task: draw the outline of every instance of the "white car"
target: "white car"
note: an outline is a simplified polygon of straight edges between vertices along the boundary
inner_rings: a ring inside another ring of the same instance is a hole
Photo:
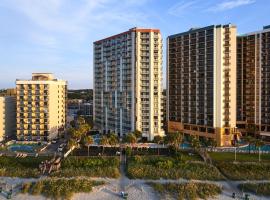
[[[57,140],[55,138],[53,141],[52,139],[52,144],[56,144],[57,142]]]
[[[58,146],[60,147],[58,147],[58,152],[62,152],[63,151],[63,147]]]

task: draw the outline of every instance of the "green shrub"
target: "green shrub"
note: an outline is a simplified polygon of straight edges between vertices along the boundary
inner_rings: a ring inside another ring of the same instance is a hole
[[[50,176],[63,177],[74,177],[78,176],[99,177],[107,177],[116,178],[120,176],[119,166],[120,164],[119,158],[115,157],[69,157],[62,161],[61,170],[57,172],[53,172]]]
[[[92,187],[104,184],[104,182],[100,181],[93,181],[85,179],[44,179],[46,180],[41,180],[37,182],[24,184],[22,189],[22,193],[26,193],[26,192],[34,195],[38,195],[41,194],[48,198],[57,199],[71,199],[74,193],[85,192],[90,192],[92,191]]]
[[[163,169],[171,169],[173,166],[173,162],[171,160],[167,160],[165,161],[158,161],[157,163],[157,167]]]
[[[22,186],[22,191],[20,192],[25,193],[30,193],[30,190],[32,183],[24,183]]]
[[[214,184],[210,184],[200,183],[188,182],[190,183],[183,183],[179,184],[173,183],[164,184],[158,183],[148,183],[161,195],[162,199],[165,198],[165,194],[170,196],[174,199],[187,199],[191,200],[200,198],[201,199],[207,199],[211,197],[213,197],[221,193],[222,191],[220,186]]]
[[[40,195],[43,188],[44,187],[43,182],[40,181],[38,182],[32,186],[31,190],[31,194],[34,195]]]
[[[48,157],[36,157],[38,158],[32,157],[21,158],[9,157],[0,157],[0,176],[17,177],[21,177],[26,178],[35,177],[35,178],[39,177],[39,174],[38,167],[41,162],[47,159],[51,159]]]
[[[238,187],[240,190],[245,191],[251,192],[256,194],[259,195],[270,197],[270,183],[246,183],[244,184],[240,184]]]
[[[219,173],[216,167],[199,161],[195,162],[180,162],[176,159],[172,157],[149,157],[145,156],[138,159],[138,157],[132,157],[128,159],[127,174],[130,178],[151,179],[157,179],[161,178],[170,179],[177,179],[182,178],[189,179],[212,180],[221,180],[225,178]]]
[[[126,155],[129,156],[133,155],[132,154],[132,150],[131,147],[127,147],[125,151],[126,151]]]
[[[268,163],[242,163],[224,162],[215,162],[215,164],[226,177],[233,180],[261,180],[265,179],[270,180],[270,164]]]

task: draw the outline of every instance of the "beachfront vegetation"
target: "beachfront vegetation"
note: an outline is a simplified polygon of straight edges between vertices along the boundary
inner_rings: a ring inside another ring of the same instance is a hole
[[[127,170],[127,174],[130,178],[151,179],[157,179],[161,178],[170,179],[176,179],[183,178],[187,179],[210,180],[221,180],[224,178],[215,167],[206,163],[199,161],[197,156],[189,156],[186,152],[186,154],[183,153],[173,157],[149,156],[136,156],[128,158]]]
[[[252,162],[254,163],[249,162],[243,163],[244,162],[238,163],[222,161],[219,162],[215,162],[215,164],[220,171],[228,178],[232,180],[270,180],[270,164],[268,163],[260,163]]]
[[[244,183],[246,184],[241,184],[237,187],[242,191],[246,192],[251,192],[255,194],[265,196],[270,197],[270,183]]]
[[[28,157],[22,158],[10,157],[6,157],[2,156],[1,158],[0,156],[0,176],[17,177],[29,178],[32,177],[38,177],[40,173],[38,170],[38,167],[41,162],[47,159],[50,159],[47,157]]]
[[[104,182],[100,181],[93,181],[85,179],[46,179],[44,180],[40,180],[36,182],[31,183],[26,183],[22,185],[22,193],[28,193],[34,195],[42,195],[48,198],[57,199],[71,199],[74,193],[76,193],[83,192],[88,193],[92,191],[92,187],[97,186],[104,184]]]
[[[190,183],[170,183],[166,184],[156,183],[149,183],[159,194],[161,197],[161,199],[167,199],[167,197],[180,200],[184,199],[188,199],[191,200],[200,198],[201,199],[207,199],[211,197],[213,197],[221,193],[222,190],[220,186],[214,184],[210,184],[200,183],[188,182]]]
[[[261,157],[262,163],[258,163],[258,155],[256,154],[242,153],[237,154],[237,162],[234,162],[235,157],[234,153],[224,152],[211,152],[209,154],[212,159],[214,164],[221,172],[223,174],[229,179],[236,180],[259,180],[266,179],[270,180],[270,155],[266,154],[262,154]]]
[[[88,176],[89,177],[107,177],[116,178],[120,176],[119,167],[120,163],[119,158],[115,157],[69,157],[65,159],[64,159],[61,165],[61,170],[57,172],[52,173],[52,176],[63,177]]]

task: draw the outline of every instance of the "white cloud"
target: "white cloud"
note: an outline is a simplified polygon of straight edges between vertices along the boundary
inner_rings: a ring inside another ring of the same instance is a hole
[[[92,77],[92,49],[91,44],[94,41],[119,32],[135,26],[152,26],[149,22],[150,13],[146,12],[147,6],[145,6],[150,0],[11,0],[0,0],[0,9],[7,10],[11,18],[12,26],[11,30],[15,37],[20,39],[24,43],[18,44],[10,42],[10,52],[6,53],[17,58],[12,60],[7,57],[5,61],[10,68],[17,69],[18,62],[20,66],[25,65],[25,71],[29,72],[44,69],[53,72],[61,71],[64,74],[69,74],[67,68],[74,68],[78,69],[76,79],[84,79]],[[20,54],[16,54],[12,51],[12,45],[16,47],[16,52],[20,52]],[[4,21],[4,25],[9,26],[10,21]],[[13,74],[14,78],[9,80],[14,80],[17,75]],[[74,80],[71,87],[76,84]],[[0,63],[0,68],[4,65]]]
[[[256,2],[256,0],[228,0],[230,1],[225,1],[221,3],[215,5],[207,9],[207,11],[216,12],[228,10],[233,9],[238,7],[247,5],[252,4]]]
[[[184,13],[196,3],[196,1],[187,1],[183,0],[185,1],[180,1],[180,2],[174,5],[170,8],[169,7],[168,13],[175,16],[178,16]]]

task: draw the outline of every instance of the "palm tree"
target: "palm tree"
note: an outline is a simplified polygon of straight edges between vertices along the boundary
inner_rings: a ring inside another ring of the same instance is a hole
[[[112,133],[111,134],[110,133],[108,137],[109,143],[110,145],[114,146],[118,144],[119,142],[118,136],[116,134]]]
[[[261,160],[261,156],[260,149],[264,144],[264,142],[262,140],[258,139],[257,141],[256,139],[254,143],[256,148],[258,148],[259,159],[259,163]]]
[[[124,142],[129,143],[131,146],[131,152],[133,148],[133,143],[134,145],[137,141],[137,140],[136,136],[132,133],[128,133],[124,138]]]
[[[85,136],[84,139],[84,143],[88,148],[88,158],[89,156],[89,146],[94,143],[94,140],[92,136]]]
[[[78,140],[80,140],[82,135],[81,131],[80,131],[77,129],[72,129],[71,134],[71,138]]]
[[[257,129],[255,124],[248,124],[247,127],[247,133],[253,135],[255,138],[256,132],[257,130],[255,129]]]
[[[137,139],[140,139],[142,136],[142,132],[138,130],[135,130],[133,133]]]
[[[79,118],[78,116],[77,123],[79,125],[85,124],[85,119],[84,118],[80,116]]]
[[[67,147],[68,145],[68,150],[69,148],[72,152],[73,148],[76,148],[77,146],[77,141],[71,138],[68,142]]]
[[[251,144],[255,143],[254,142],[254,138],[250,136],[246,136],[245,138],[244,136],[244,140],[248,143],[249,151],[249,155],[251,151]]]
[[[208,144],[211,148],[211,151],[213,151],[213,148],[217,147],[217,141],[211,138],[208,139]]]
[[[199,149],[201,145],[199,140],[198,137],[194,136],[193,136],[191,140],[191,146],[192,146],[194,150],[198,150]]]
[[[153,142],[157,144],[158,144],[158,149],[157,147],[158,151],[158,156],[159,154],[159,144],[163,142],[163,137],[159,136],[161,135],[156,135],[158,136],[155,136]]]
[[[104,154],[104,149],[105,147],[104,146],[109,144],[109,140],[107,136],[103,135],[105,136],[102,136],[102,137],[99,144],[102,145],[102,154]]]
[[[172,133],[168,133],[165,137],[165,143],[175,148],[175,150],[179,150],[180,146],[183,141],[183,137],[182,133],[178,132],[174,132]]]

